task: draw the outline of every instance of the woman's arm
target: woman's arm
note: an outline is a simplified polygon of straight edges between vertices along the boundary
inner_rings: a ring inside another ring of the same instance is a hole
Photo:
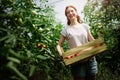
[[[63,52],[61,48],[63,41],[64,43],[65,38],[62,34],[60,38],[60,39],[56,47],[58,52],[59,52],[59,54],[61,57]]]
[[[89,41],[93,41],[94,39],[94,38],[90,31],[88,33],[88,39]]]

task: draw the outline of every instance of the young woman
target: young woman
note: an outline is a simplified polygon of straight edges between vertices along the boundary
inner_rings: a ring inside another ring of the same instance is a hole
[[[83,23],[78,14],[77,10],[74,6],[70,5],[71,6],[67,6],[65,10],[65,14],[68,22],[67,21],[67,26],[64,27],[61,32],[61,36],[57,46],[57,49],[60,55],[61,57],[62,55],[62,53],[61,48],[62,44],[66,39],[68,42],[68,44],[70,48],[71,49],[84,44],[85,43],[87,43],[89,41],[95,40],[94,39],[90,31],[90,27],[87,24]],[[74,65],[71,65],[71,70],[74,80],[96,80],[97,68],[97,63],[95,57],[93,57],[91,58],[86,60],[82,62],[78,63]]]

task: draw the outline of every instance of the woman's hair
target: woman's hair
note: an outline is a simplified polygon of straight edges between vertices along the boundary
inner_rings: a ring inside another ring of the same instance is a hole
[[[77,9],[72,5],[68,5],[70,6],[66,6],[65,12],[66,18],[67,16],[67,10],[69,7],[73,8],[77,13]],[[80,24],[81,23],[83,22],[80,17],[81,16],[77,15],[77,20]],[[70,25],[70,21],[67,17],[67,24]]]

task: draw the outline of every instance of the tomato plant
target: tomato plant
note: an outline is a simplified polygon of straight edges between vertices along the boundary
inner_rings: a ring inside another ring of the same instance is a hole
[[[40,0],[39,5],[41,6],[37,6],[34,2],[34,0],[6,0],[8,1],[2,0],[0,3],[0,26],[1,24],[0,31],[0,46],[2,46],[0,49],[1,50],[0,59],[1,59],[0,64],[0,79],[3,80],[8,80],[6,79],[13,80],[31,80],[35,79],[40,80],[40,79],[45,80],[49,80],[54,79],[52,80],[57,80],[61,78],[62,80],[66,79],[70,79],[67,76],[69,75],[69,71],[64,65],[60,59],[58,54],[56,50],[56,46],[59,36],[60,35],[55,33],[60,33],[61,28],[62,26],[63,25],[55,21],[55,14],[53,8],[53,6],[49,5],[47,5],[47,0]]]

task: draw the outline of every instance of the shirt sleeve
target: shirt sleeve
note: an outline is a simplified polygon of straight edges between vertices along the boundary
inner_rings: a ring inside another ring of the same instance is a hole
[[[89,32],[90,30],[90,26],[89,25],[84,23],[85,24],[83,24],[86,31]]]
[[[63,27],[61,32],[61,36],[62,34],[65,38],[67,34],[66,27]]]

